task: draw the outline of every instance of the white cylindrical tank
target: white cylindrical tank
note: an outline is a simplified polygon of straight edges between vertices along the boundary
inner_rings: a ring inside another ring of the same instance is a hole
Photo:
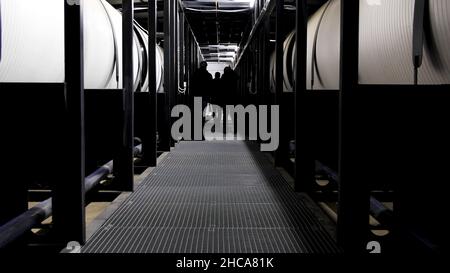
[[[295,47],[296,43],[295,38],[295,31],[291,31],[285,40],[283,44],[283,90],[286,92],[292,92],[294,83],[294,78],[292,77],[294,72],[295,58]],[[276,68],[276,56],[274,51],[271,56],[270,67],[270,78],[271,90],[275,90]]]
[[[0,64],[0,82],[64,82],[64,1],[58,0],[0,0],[2,6],[1,13],[2,35],[2,58]],[[122,88],[122,19],[120,13],[104,0],[83,0],[84,50],[85,88],[90,89],[103,89]],[[147,71],[144,65],[143,57],[147,56],[148,46],[148,37],[145,31],[136,25],[134,36],[135,43],[133,51],[135,91],[148,91],[148,77],[141,72]],[[162,49],[157,47],[157,85],[162,87]]]
[[[359,63],[359,83],[364,84],[412,84],[414,79],[414,68],[412,60],[412,48],[414,0],[360,0],[360,30]],[[330,0],[315,13],[308,21],[307,48],[307,88],[311,89],[312,70],[314,73],[314,89],[339,89],[340,35],[340,0]],[[450,84],[450,52],[448,48],[450,44],[450,4],[448,0],[429,0],[428,14],[426,21],[423,65],[419,70],[419,84]],[[295,32],[291,32],[285,42],[284,63],[284,92],[292,92],[293,81],[293,61],[295,54],[292,50],[295,40]],[[316,46],[316,62],[312,65],[314,42]],[[275,65],[274,56],[270,66]],[[272,82],[275,77],[271,76]],[[273,66],[270,71],[274,71]]]

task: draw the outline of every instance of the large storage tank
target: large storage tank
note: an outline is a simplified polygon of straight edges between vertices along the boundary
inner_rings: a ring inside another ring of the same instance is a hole
[[[414,80],[414,68],[412,58],[413,22],[414,0],[360,0],[360,49],[359,80],[361,84],[412,84]],[[308,22],[307,53],[307,88],[310,89],[314,78],[314,89],[339,89],[340,33],[340,0],[330,0],[311,16]],[[448,47],[450,43],[450,3],[446,0],[429,0],[425,20],[425,36],[423,64],[419,70],[418,84],[450,84],[450,51]],[[295,49],[295,32],[291,32],[284,43],[283,69],[284,75],[284,91],[292,93]],[[273,54],[271,65],[271,80],[273,86],[275,57]]]
[[[1,6],[2,44],[2,58],[0,64],[0,82],[64,82],[64,1],[58,0],[0,0]],[[109,89],[122,87],[122,19],[120,13],[104,0],[84,0],[83,5],[85,88],[90,89]],[[146,58],[148,49],[148,37],[146,31],[136,23],[134,37],[134,80],[135,91],[148,91],[147,63],[144,58]],[[156,65],[158,90],[162,90],[163,68],[163,56],[161,47],[157,47],[157,61]]]

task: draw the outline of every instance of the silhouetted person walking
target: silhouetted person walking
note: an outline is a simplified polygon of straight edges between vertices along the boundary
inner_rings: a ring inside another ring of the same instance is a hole
[[[224,69],[224,72],[221,79],[223,88],[224,103],[228,105],[235,105],[238,100],[237,85],[238,77],[234,71],[229,66]]]
[[[218,105],[221,105],[222,97],[222,91],[221,93],[222,87],[222,83],[221,76],[220,72],[216,72],[215,75],[215,77],[212,82],[212,88],[211,92],[212,94],[212,98],[211,103]]]
[[[222,81],[220,72],[216,72],[215,74],[215,78],[213,79],[212,90],[211,89],[212,95],[212,99],[211,103],[220,107],[224,108],[224,101]],[[219,108],[213,107],[212,111],[216,113],[218,113]],[[220,115],[220,118],[222,118],[222,115]]]
[[[191,85],[193,98],[194,97],[202,97],[202,101],[203,101],[202,105],[203,109],[204,110],[208,103],[212,86],[212,76],[207,70],[207,62],[203,61],[200,64],[200,68],[194,73]]]

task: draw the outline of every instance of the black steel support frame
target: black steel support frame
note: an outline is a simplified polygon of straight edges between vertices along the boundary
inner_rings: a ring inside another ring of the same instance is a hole
[[[270,75],[269,70],[272,53],[270,43],[270,26],[272,14],[276,12],[274,17],[275,21],[275,40],[279,41],[276,45],[276,59],[283,60],[283,45],[286,32],[283,25],[285,20],[284,2],[279,0],[261,1],[257,0],[255,3],[253,16],[252,20],[253,24],[253,28],[240,44],[241,48],[234,65],[239,78],[238,84],[239,98],[236,103],[245,105],[249,104],[264,105],[280,105],[280,136],[280,147],[275,153],[275,165],[286,167],[289,160],[288,155],[287,131],[288,133],[290,126],[284,126],[286,123],[282,121],[283,116],[289,114],[284,112],[281,106],[287,100],[283,91],[283,69],[278,67],[282,67],[282,61],[277,63],[277,70],[282,72],[277,75],[279,85],[277,87],[275,93],[270,93]]]
[[[295,95],[295,139],[296,143],[295,156],[295,191],[309,192],[311,186],[315,182],[314,161],[313,151],[311,151],[311,135],[308,131],[309,118],[314,114],[307,111],[308,107],[304,104],[308,103],[306,95],[307,54],[307,20],[306,3],[302,0],[297,0],[296,3],[296,50],[297,53],[295,61]]]
[[[134,40],[133,36],[134,32],[133,28],[134,8],[134,4],[133,0],[123,0],[122,3],[122,74],[123,94],[123,112],[122,119],[123,133],[117,158],[114,159],[116,167],[115,170],[115,175],[120,184],[120,190],[127,191],[133,191],[134,187],[134,162],[133,158],[134,138],[134,92],[133,85],[134,81],[133,72],[133,50]]]
[[[399,249],[410,252],[419,251],[439,251],[439,240],[444,238],[443,223],[440,219],[443,213],[444,199],[441,193],[425,182],[439,180],[438,176],[433,174],[435,169],[441,169],[448,165],[448,160],[442,159],[432,165],[428,160],[438,154],[447,154],[449,149],[448,134],[442,131],[441,125],[447,121],[448,111],[442,106],[448,99],[448,85],[417,86],[412,84],[417,83],[417,69],[411,79],[411,85],[361,85],[358,81],[359,33],[359,1],[346,1],[341,7],[341,77],[340,104],[339,177],[338,242],[347,253],[365,253],[367,244],[370,239],[369,222],[370,200],[370,191],[387,186],[394,191],[394,197],[390,201],[394,203],[394,226],[392,232],[394,239],[393,245],[388,246],[386,251],[395,251]],[[371,154],[385,157],[382,164],[370,158]],[[407,155],[412,151],[408,141],[414,142],[414,154]],[[387,131],[392,135],[388,138],[382,137]],[[406,172],[399,175],[397,168]],[[376,165],[376,173],[371,173]],[[382,113],[376,111],[383,107]],[[402,106],[399,112],[398,105]]]
[[[184,36],[185,38],[185,44],[186,48],[185,50],[186,54],[185,55],[186,59],[185,63],[188,64],[186,72],[185,79],[187,83],[187,89],[185,95],[186,95],[187,105],[190,105],[191,101],[193,101],[192,91],[190,88],[193,76],[199,65],[198,60],[199,56],[198,55],[198,46],[195,37],[189,24],[187,20],[185,20],[185,28],[186,28]]]
[[[1,12],[1,2],[0,5],[0,62],[2,58],[2,37],[3,39],[2,34],[2,27]]]
[[[62,95],[64,90],[64,108],[58,107],[53,110],[64,111],[64,115],[58,117],[64,119],[62,131],[64,132],[57,142],[64,152],[58,155],[59,159],[54,166],[58,174],[52,174],[56,177],[64,177],[64,179],[52,179],[52,189],[53,223],[51,243],[63,248],[70,241],[76,241],[82,244],[85,242],[85,150],[85,99],[83,61],[83,40],[82,9],[80,5],[64,2],[65,22],[65,83],[51,85],[52,90],[60,87]],[[122,103],[123,117],[122,121],[123,131],[121,141],[117,146],[121,148],[120,153],[115,159],[117,168],[121,168],[115,173],[120,180],[119,187],[123,190],[133,190],[133,159],[134,151],[133,127],[134,115],[133,98],[134,94],[133,85],[133,66],[132,59],[133,39],[133,1],[124,1],[123,18],[123,87],[123,98]],[[155,55],[156,35],[156,1],[149,1],[154,3],[154,8],[150,10],[155,23],[150,23],[149,40],[149,46],[151,54],[149,54],[150,86],[154,85],[150,92],[151,103],[156,103]],[[26,185],[25,180],[20,187],[16,186],[11,190],[17,204],[1,214],[2,223],[27,210]],[[36,88],[36,92],[45,90],[45,84],[3,84],[11,92]],[[150,128],[149,130],[154,137],[153,144],[146,143],[147,155],[149,159],[149,164],[156,164],[156,130]],[[12,131],[19,127],[11,121],[6,124]],[[154,105],[152,118],[156,119],[156,105]],[[19,191],[25,193],[24,198],[17,198]],[[20,113],[26,118],[29,113]],[[131,158],[128,154],[131,146]],[[17,163],[18,159],[11,161]],[[57,98],[51,100],[57,102]],[[152,145],[155,149],[151,149]]]
[[[172,44],[172,55],[174,59],[172,63],[173,63],[172,71],[173,75],[173,84],[172,88],[170,106],[169,110],[171,111],[174,106],[178,104],[179,94],[178,90],[179,86],[179,70],[180,66],[179,53],[180,37],[179,24],[180,18],[179,5],[179,1],[174,1],[173,6],[171,10],[172,14],[172,35],[173,39],[171,40]],[[174,139],[171,136],[170,138],[172,148],[174,145]],[[171,120],[169,130],[170,131],[172,123],[172,118]]]
[[[189,105],[191,100],[189,91],[189,85],[191,77],[198,65],[198,46],[188,22],[186,19],[179,1],[164,1],[164,94],[158,94],[160,104],[158,104],[158,121],[159,143],[158,150],[162,152],[167,151],[176,144],[171,136],[171,126],[172,124],[171,111],[174,106],[178,104],[185,104]],[[179,90],[184,88],[184,80],[188,85],[184,94]],[[189,65],[188,69],[184,69],[186,64]]]
[[[85,242],[85,204],[84,196],[85,162],[84,109],[83,32],[82,9],[80,5],[72,4],[65,0],[64,5],[65,22],[64,24],[65,66],[65,107],[66,115],[65,146],[62,148],[64,152],[59,160],[63,164],[58,164],[60,168],[59,172],[64,175],[64,179],[58,182],[55,182],[52,191],[53,197],[52,201],[54,209],[53,216],[53,226],[56,237],[56,243],[64,245],[71,241],[76,241],[82,244]]]
[[[238,67],[242,58],[245,56],[248,48],[253,41],[258,29],[263,26],[266,22],[270,20],[270,17],[276,5],[276,0],[269,0],[265,2],[264,6],[260,5],[262,6],[258,18],[255,19],[255,23],[253,29],[250,33],[245,44],[241,44],[242,49],[239,54],[237,58],[237,60],[234,67]]]
[[[0,250],[8,246],[17,240],[32,228],[38,225],[52,215],[53,208],[52,205],[52,199],[48,198],[37,204],[28,210],[17,216],[4,225],[0,226]],[[113,162],[112,160],[107,163],[96,170],[85,178],[84,186],[85,194],[87,194],[97,186],[100,182],[103,179],[113,171]],[[142,146],[140,145],[134,147],[134,155],[136,156],[142,153]]]
[[[299,191],[308,192],[315,183],[315,163],[314,152],[312,145],[313,141],[310,134],[304,132],[312,129],[310,107],[304,107],[312,98],[306,89],[306,45],[307,23],[306,2],[298,0],[297,5],[296,16],[297,42],[295,98],[295,138],[296,142],[295,169],[295,189]],[[339,209],[343,216],[340,221],[339,228],[339,239],[342,246],[349,251],[357,249],[364,252],[367,241],[369,206],[369,192],[363,184],[355,185],[350,181],[345,181],[339,190],[343,192],[339,195],[342,200]],[[352,28],[346,27],[344,35],[342,39],[346,43],[340,46],[347,49],[342,53],[345,60],[343,64],[346,68],[340,70],[345,72],[343,76],[343,91],[341,95],[341,105],[344,97],[350,93],[357,85],[357,58],[355,63],[354,55],[358,50],[358,35],[353,32],[358,29],[359,16],[355,16],[352,21],[343,23],[343,25],[353,24]],[[240,83],[241,91],[245,92],[248,80],[247,71],[250,67],[248,64],[250,51],[255,43],[252,38],[258,36],[258,31],[252,31],[249,40],[245,45],[245,49],[238,59],[237,66],[242,78]],[[277,7],[284,7],[282,0],[275,0],[276,11],[276,33],[276,60],[282,60],[284,37],[284,30],[282,24],[283,11]],[[262,99],[261,101],[279,104],[283,97],[283,73],[282,62],[276,62],[276,88],[273,100]],[[275,155],[276,164],[283,167],[288,156],[285,146],[280,148]],[[256,21],[258,25],[271,18],[263,12]],[[289,130],[280,123],[280,143],[284,146],[284,130]],[[268,54],[257,47],[257,52],[267,56]],[[269,3],[269,16],[273,7],[273,3]],[[347,13],[353,13],[359,7],[350,7],[355,9]],[[355,207],[353,202],[357,202],[360,206]],[[357,221],[357,225],[348,222]],[[347,3],[347,7],[353,3]],[[347,22],[352,19],[346,18]]]
[[[184,37],[183,41],[184,45],[184,59],[183,59],[185,67],[185,71],[184,80],[186,83],[184,95],[184,103],[185,105],[189,105],[190,98],[189,91],[189,84],[191,80],[191,72],[194,67],[192,61],[191,44],[192,36],[191,38],[190,28],[186,20],[185,19],[184,26]]]
[[[365,253],[368,235],[370,199],[368,186],[361,182],[361,177],[354,164],[355,160],[360,160],[350,153],[355,149],[347,149],[352,145],[351,139],[347,138],[349,131],[357,125],[356,120],[351,116],[356,114],[352,111],[355,93],[358,87],[359,55],[359,0],[341,1],[341,42],[340,46],[341,50],[340,79],[340,114],[339,163],[338,170],[340,181],[339,185],[338,226],[337,232],[338,242],[347,253]]]
[[[65,110],[66,130],[64,141],[64,152],[60,163],[63,168],[59,170],[64,178],[64,183],[58,183],[54,184],[52,195],[53,199],[54,230],[56,235],[56,243],[64,244],[70,241],[77,241],[81,243],[85,242],[84,205],[84,178],[85,174],[84,143],[84,110],[82,26],[81,7],[76,5],[69,5],[66,1],[65,6],[65,41],[66,63],[65,96],[66,106]],[[342,2],[341,49],[340,135],[339,178],[340,176],[339,198],[338,241],[347,253],[361,253],[366,252],[366,245],[368,238],[369,193],[370,187],[362,181],[361,173],[355,169],[355,161],[361,160],[352,152],[355,148],[348,133],[355,125],[355,97],[359,98],[356,91],[363,91],[358,83],[358,45],[359,1],[346,1],[346,5]],[[306,91],[306,55],[297,53],[296,88],[296,139],[297,143],[296,168],[296,189],[302,191],[309,191],[307,185],[311,179],[312,169],[310,162],[302,162],[302,156],[311,152],[307,147],[310,140],[305,137],[300,128],[304,128],[303,119],[307,117],[307,113],[302,113],[302,100]],[[299,35],[306,32],[306,18],[302,1],[297,0],[297,52],[306,52],[306,35]],[[191,70],[197,66],[198,54],[194,37],[190,37],[188,53]],[[247,56],[243,55],[239,60],[243,72],[249,69]],[[177,94],[178,83],[171,88],[165,90],[172,96]],[[124,110],[130,106],[130,98],[124,97]],[[173,69],[166,72],[174,71],[176,63],[168,60]],[[150,74],[152,64],[149,56]],[[397,88],[409,91],[408,87]],[[305,67],[297,65],[305,62]],[[407,207],[402,207],[402,212],[407,210]],[[165,126],[170,130],[169,122]],[[363,88],[369,89],[374,87],[367,86]],[[150,33],[149,40],[154,38]],[[173,84],[172,80],[165,83]],[[309,161],[312,157],[305,156]],[[280,90],[277,86],[277,96]],[[169,112],[165,117],[169,118]]]
[[[164,103],[164,105],[158,105],[160,118],[159,121],[160,126],[159,127],[159,151],[170,151],[171,143],[170,130],[171,120],[170,115],[172,99],[173,99],[172,95],[174,88],[174,81],[173,68],[174,64],[173,55],[173,42],[174,38],[173,27],[173,13],[172,11],[175,1],[165,1],[164,4],[164,71],[164,94],[160,94]]]
[[[157,134],[156,136],[157,128],[157,92],[156,65],[156,50],[157,36],[156,38],[157,30],[157,0],[148,0],[148,58],[149,96],[150,109],[148,109],[148,113],[150,122],[148,125],[148,129],[146,130],[149,134],[147,142],[143,141],[143,164],[150,166],[156,166],[157,160]]]
[[[286,15],[292,16],[291,13],[286,13],[284,6],[284,1],[276,0],[269,1],[256,1],[254,17],[252,21],[254,25],[247,38],[241,44],[242,48],[235,63],[235,69],[240,77],[238,84],[240,103],[245,105],[249,104],[280,105],[280,141],[278,150],[274,152],[275,164],[280,167],[284,168],[293,175],[295,174],[294,165],[290,160],[289,149],[289,140],[295,139],[293,127],[288,124],[294,123],[294,93],[283,92],[283,46],[286,33]],[[276,62],[276,84],[274,93],[270,93],[270,75],[269,71],[271,52],[270,39],[274,39],[270,35],[271,18],[274,12],[275,30],[275,45],[276,59],[282,62]],[[248,84],[251,84],[251,91]]]
[[[271,33],[270,24],[270,20],[265,20],[263,27],[262,26],[263,30],[262,30],[265,34],[263,37],[263,44],[264,44],[262,53],[264,56],[263,55],[264,61],[263,73],[264,85],[264,89],[262,90],[263,94],[263,98],[262,100],[263,104],[267,104],[271,103],[269,102],[271,94],[270,81],[270,70],[266,68],[270,68],[271,57],[270,50],[271,46],[270,37],[271,39],[270,31]]]
[[[282,101],[283,92],[283,57],[284,33],[285,33],[283,24],[284,18],[284,0],[276,0],[275,8],[276,13],[275,20],[275,38],[276,42],[275,47],[276,63],[275,88],[275,92],[274,105],[280,105]],[[287,158],[284,140],[285,134],[284,125],[283,127],[281,119],[279,129],[280,127],[279,135],[280,141],[279,146],[275,153],[275,165],[280,166],[284,165]],[[280,117],[283,117],[281,106],[280,108]]]
[[[184,14],[181,6],[178,6],[178,21],[177,25],[178,29],[177,31],[178,35],[178,40],[177,45],[178,49],[177,54],[177,64],[178,68],[177,72],[178,78],[177,83],[178,81],[177,96],[178,94],[177,104],[186,104],[185,97],[185,93],[183,93],[185,77],[185,42],[186,36],[185,38],[186,23],[185,14]]]

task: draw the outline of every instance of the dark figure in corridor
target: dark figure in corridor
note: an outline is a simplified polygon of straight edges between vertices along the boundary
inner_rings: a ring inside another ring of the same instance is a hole
[[[212,85],[212,76],[207,70],[207,62],[203,61],[200,64],[200,68],[194,73],[191,85],[193,97],[202,97],[202,104],[204,110],[205,108],[209,102],[211,93]]]
[[[223,104],[229,105],[233,105],[237,104],[239,100],[238,99],[237,86],[238,76],[229,66],[224,69],[224,72],[221,79],[222,81],[223,94],[224,100]]]
[[[211,103],[214,104],[221,106],[222,104],[223,97],[222,92],[222,83],[221,76],[220,72],[216,72],[212,84],[212,91],[211,89],[212,94],[212,98]]]
[[[225,106],[224,101],[225,98],[223,92],[224,90],[222,85],[223,85],[220,72],[216,72],[212,84],[212,91],[211,89],[212,94],[212,98],[211,102],[213,106],[212,110],[217,113],[218,113],[219,109],[214,106],[222,107],[223,111]]]

